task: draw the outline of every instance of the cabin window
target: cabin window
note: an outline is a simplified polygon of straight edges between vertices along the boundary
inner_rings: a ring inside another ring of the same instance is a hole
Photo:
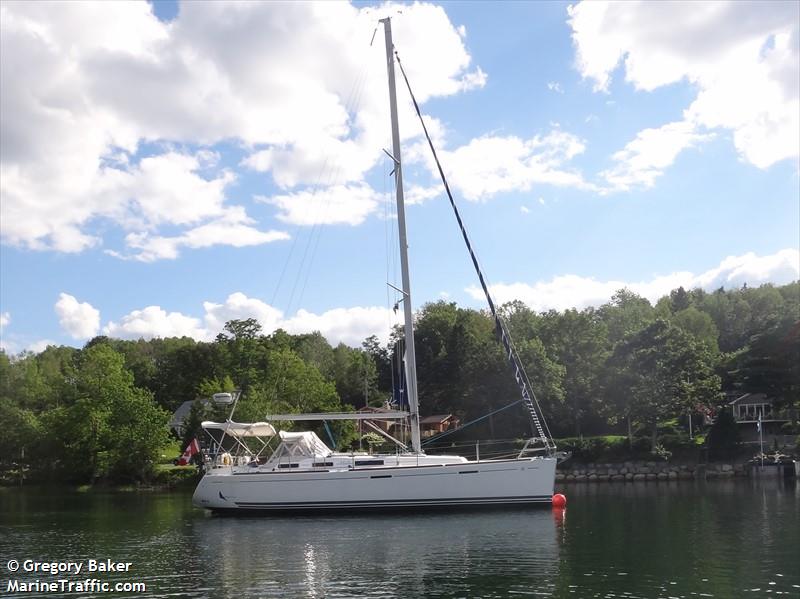
[[[373,466],[384,465],[384,460],[361,460],[355,462],[356,467],[357,466]]]

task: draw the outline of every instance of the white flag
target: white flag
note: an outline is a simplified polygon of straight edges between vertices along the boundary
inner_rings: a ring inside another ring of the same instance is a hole
[[[758,432],[761,432],[762,428],[762,420],[760,411],[758,415],[757,428]]]

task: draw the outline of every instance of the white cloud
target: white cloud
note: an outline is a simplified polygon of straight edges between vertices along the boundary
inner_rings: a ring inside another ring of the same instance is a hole
[[[131,233],[126,236],[126,245],[135,252],[127,256],[112,252],[107,252],[120,257],[129,258],[145,262],[150,262],[161,259],[175,259],[179,254],[179,248],[186,247],[195,249],[219,245],[229,245],[235,247],[243,247],[268,243],[289,239],[289,234],[279,231],[261,231],[252,226],[253,220],[249,218],[241,207],[234,207],[229,209],[219,218],[210,221],[200,226],[187,230],[181,235],[169,237],[156,235],[152,236],[146,232],[138,233]]]
[[[626,80],[640,90],[649,91],[684,80],[694,85],[699,94],[682,115],[690,128],[732,129],[734,143],[741,157],[760,168],[766,168],[779,161],[800,156],[800,5],[795,2],[606,2],[592,1],[570,6],[568,10],[578,69],[584,77],[593,81],[595,89],[608,91],[612,75],[622,61]]]
[[[367,47],[377,16],[374,8],[358,8],[346,3],[224,3],[186,2],[170,24],[158,21],[149,3],[9,2],[1,4],[0,99],[0,191],[2,195],[2,238],[7,243],[33,249],[75,253],[100,244],[109,222],[129,232],[134,251],[144,243],[167,249],[143,252],[144,259],[174,256],[177,247],[204,247],[187,239],[201,234],[195,228],[218,223],[233,206],[224,194],[236,175],[204,159],[205,149],[223,142],[237,143],[251,154],[243,163],[257,170],[269,170],[279,185],[355,183],[379,160],[388,132],[383,48],[379,38],[372,48]],[[440,6],[418,3],[406,6],[392,19],[395,39],[421,102],[485,85],[486,75],[472,63],[464,44],[465,31],[457,29]],[[138,151],[146,144],[182,149],[139,160]],[[250,242],[271,239],[251,222]],[[217,237],[224,244],[237,237],[241,228]],[[400,108],[411,124],[411,107],[406,103]],[[394,14],[399,5],[386,4],[380,10]],[[315,180],[327,168],[327,179]],[[127,253],[112,247],[115,256]],[[409,128],[406,138],[419,133]]]
[[[375,212],[379,205],[380,197],[369,185],[362,183],[350,185],[341,185],[325,188],[308,190],[270,197],[259,197],[258,200],[279,207],[277,218],[282,221],[291,224],[309,226],[323,224],[340,224],[359,225],[371,214]]]
[[[10,324],[11,320],[11,316],[9,312],[2,312],[0,315],[0,349],[4,350],[8,355],[13,353],[14,346],[9,340],[5,338],[5,331],[6,327]]]
[[[43,339],[31,341],[23,336],[12,335],[8,337],[0,338],[0,349],[8,356],[13,356],[25,352],[39,353],[43,351],[49,346],[57,346],[57,343],[49,339]]]
[[[50,346],[54,346],[59,345],[52,340],[46,339],[41,339],[28,344],[25,350],[35,353],[39,353],[43,351]]]
[[[208,153],[204,152],[194,155],[180,154],[175,151],[159,155],[143,158],[136,167],[131,169],[128,188],[121,190],[122,196],[131,198],[132,204],[131,209],[140,215],[145,224],[153,226],[166,223],[178,225],[194,224],[205,218],[218,216],[224,212],[225,188],[236,179],[232,172],[224,171],[216,178],[208,180],[200,176],[199,171],[208,160]]]
[[[551,91],[561,94],[565,93],[564,92],[563,88],[559,82],[548,82],[547,84],[547,88]]]
[[[187,316],[177,312],[167,312],[158,306],[149,306],[140,310],[135,310],[123,317],[118,324],[111,320],[103,329],[104,334],[115,337],[136,339],[141,338],[149,339],[155,337],[179,337],[186,336],[201,340],[207,340],[207,333],[198,319]]]
[[[526,140],[513,136],[497,136],[489,135],[473,139],[469,143],[454,150],[439,150],[442,163],[447,172],[450,184],[461,192],[467,200],[476,201],[486,200],[499,193],[514,191],[527,191],[536,183],[588,189],[592,186],[585,182],[578,172],[566,169],[565,164],[586,149],[584,142],[576,136],[555,128],[545,135],[538,135]],[[438,172],[432,159],[426,159],[427,167],[438,177]],[[422,153],[416,152],[411,155],[421,160]]]
[[[87,339],[96,335],[100,327],[100,312],[87,302],[79,302],[74,296],[64,293],[60,293],[59,298],[54,307],[59,319],[59,324],[65,332],[75,339]]]
[[[318,330],[333,346],[341,342],[358,347],[367,336],[375,335],[384,342],[388,341],[392,326],[398,322],[398,315],[386,308],[368,307],[337,308],[317,314],[300,308],[294,316],[288,318],[279,310],[260,300],[248,297],[239,291],[230,295],[223,304],[204,302],[205,322],[209,337],[213,337],[222,330],[227,320],[255,318],[262,327],[264,333],[270,333],[279,328],[293,334],[308,333]]]
[[[684,271],[658,276],[646,281],[624,281],[620,280],[600,281],[593,278],[574,275],[564,275],[532,284],[520,283],[490,285],[490,291],[496,302],[503,303],[514,300],[521,300],[537,311],[553,309],[562,310],[572,307],[581,308],[600,305],[608,301],[618,289],[627,288],[653,302],[681,285],[688,290],[697,287],[710,291],[722,287],[733,288],[746,284],[759,284],[767,282],[784,284],[800,278],[800,251],[793,249],[784,249],[772,255],[760,257],[753,253],[725,258],[719,266],[699,274]],[[466,289],[469,295],[477,300],[484,300],[484,295],[480,288],[473,286]]]
[[[292,333],[320,331],[332,345],[341,342],[353,346],[359,346],[364,339],[371,335],[376,335],[384,344],[388,341],[392,325],[398,321],[392,311],[386,308],[376,307],[352,307],[350,308],[339,308],[326,311],[321,314],[315,314],[301,309],[291,318],[285,321],[283,328]]]
[[[256,319],[265,331],[269,332],[273,331],[281,326],[283,315],[281,311],[260,300],[248,297],[239,291],[228,296],[224,304],[209,302],[203,302],[206,328],[215,335],[223,330],[225,323],[230,320],[244,320],[250,318]]]
[[[715,289],[721,286],[729,287],[740,286],[745,283],[750,284],[759,284],[767,282],[784,283],[796,280],[800,277],[800,251],[793,249],[784,249],[772,255],[758,256],[752,251],[740,256],[731,256],[724,259],[717,268],[708,271],[696,277],[695,285],[707,289]]]
[[[176,257],[180,246],[196,248],[219,244],[241,246],[268,242],[288,237],[283,233],[258,231],[242,206],[226,205],[225,190],[236,179],[230,171],[221,171],[214,179],[201,176],[214,156],[202,151],[192,155],[170,151],[163,154],[142,158],[137,164],[107,164],[83,181],[71,180],[69,189],[44,177],[32,179],[17,187],[3,177],[2,228],[3,238],[10,243],[37,249],[51,248],[63,252],[78,252],[98,243],[99,239],[81,232],[93,219],[106,218],[131,231],[126,237],[127,247],[136,251],[135,258],[149,261]],[[166,238],[153,233],[164,225],[184,230],[182,234]],[[109,250],[111,255],[126,256],[124,252]]]
[[[204,314],[202,318],[190,316],[177,312],[169,312],[158,306],[150,306],[140,310],[134,310],[120,319],[119,323],[109,322],[103,329],[104,334],[122,338],[144,338],[180,336],[187,336],[203,341],[213,340],[222,330],[228,320],[254,318],[262,327],[263,334],[268,334],[280,328],[294,334],[319,331],[333,346],[341,342],[358,347],[367,336],[376,335],[384,343],[388,341],[393,325],[397,323],[399,316],[388,308],[372,307],[337,308],[318,314],[302,309],[290,317],[286,317],[281,311],[258,299],[249,297],[238,291],[228,296],[224,303],[203,302]]]
[[[610,185],[609,191],[629,190],[633,187],[652,187],[655,183],[656,178],[663,174],[664,170],[673,163],[678,154],[683,150],[707,140],[712,136],[697,133],[692,125],[684,120],[667,124],[661,127],[642,130],[637,134],[636,138],[627,144],[624,148],[613,155],[613,159],[616,163],[614,167],[599,174]]]
[[[438,197],[444,193],[443,186],[435,184],[429,187],[424,187],[411,183],[404,190],[404,197],[405,205],[413,205],[422,204],[431,199]]]
[[[520,210],[523,214],[527,214],[530,213],[530,209],[527,207],[523,205],[524,206],[520,206]]]

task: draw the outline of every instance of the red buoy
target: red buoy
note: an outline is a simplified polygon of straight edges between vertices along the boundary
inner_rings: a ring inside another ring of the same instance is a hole
[[[552,498],[552,506],[555,508],[566,508],[566,499],[565,495],[561,494],[554,494]]]

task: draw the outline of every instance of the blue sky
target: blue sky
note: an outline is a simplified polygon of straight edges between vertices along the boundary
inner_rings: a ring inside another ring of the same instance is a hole
[[[713,288],[796,280],[800,269],[800,116],[800,9],[796,3],[479,3],[381,5],[365,3],[6,3],[2,7],[0,298],[2,345],[10,354],[52,343],[80,345],[96,333],[128,338],[181,335],[210,340],[229,318],[257,317],[267,331],[279,326],[294,332],[320,330],[333,342],[359,343],[368,334],[388,335],[395,296],[385,284],[399,279],[389,167],[381,149],[390,147],[382,30],[369,45],[378,18],[392,14],[395,42],[441,153],[443,163],[497,301],[520,299],[539,310],[598,305],[623,285],[653,300],[677,286]],[[400,89],[414,306],[444,298],[478,308],[484,306],[466,251],[425,149],[406,94]]]

